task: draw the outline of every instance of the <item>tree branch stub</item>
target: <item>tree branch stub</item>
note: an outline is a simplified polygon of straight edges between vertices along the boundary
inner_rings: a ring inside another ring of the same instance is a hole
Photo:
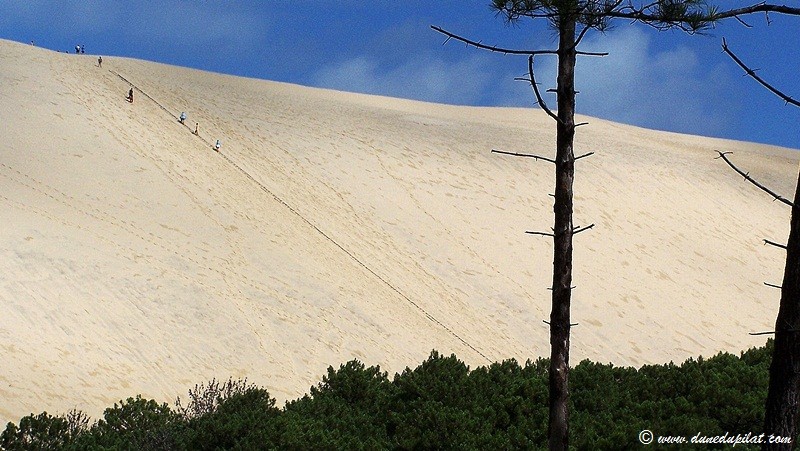
[[[771,245],[776,247],[781,248],[785,250],[787,249],[787,245],[782,244],[766,239],[763,240],[765,245]]]

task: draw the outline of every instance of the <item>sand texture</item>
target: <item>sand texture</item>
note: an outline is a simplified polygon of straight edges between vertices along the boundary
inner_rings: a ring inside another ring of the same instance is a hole
[[[422,362],[432,349],[457,355],[472,366],[509,358],[525,361],[549,354],[549,331],[552,239],[524,234],[526,230],[548,231],[552,224],[553,167],[548,162],[491,154],[491,149],[553,155],[555,132],[553,121],[539,110],[459,107],[344,93],[223,75],[110,56],[97,68],[96,56],[64,54],[0,40],[0,225],[0,421],[16,420],[31,412],[61,413],[76,407],[95,417],[114,402],[137,394],[169,403],[197,383],[215,378],[244,377],[267,388],[280,401],[297,398],[321,378],[326,368],[355,358],[393,373]],[[785,243],[790,209],[749,185],[715,157],[715,149],[735,152],[730,158],[760,180],[791,198],[798,169],[798,154],[788,149],[646,130],[583,117],[590,124],[577,130],[576,153],[596,152],[576,164],[575,225],[597,225],[575,237],[574,269],[572,363],[586,358],[621,365],[660,363],[763,345],[765,338],[747,333],[773,329],[780,293],[762,282],[782,283],[784,251],[761,243],[764,238]],[[129,85],[117,73],[137,86],[134,104],[124,101]],[[181,110],[189,115],[185,126],[177,121]],[[220,139],[221,154],[211,148]]]

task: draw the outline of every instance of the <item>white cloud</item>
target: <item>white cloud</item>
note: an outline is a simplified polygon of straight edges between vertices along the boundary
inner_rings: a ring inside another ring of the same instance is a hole
[[[734,100],[730,99],[731,84],[728,70],[723,67],[708,67],[693,49],[682,47],[665,50],[656,48],[651,41],[652,35],[636,27],[625,27],[604,35],[596,34],[582,43],[582,50],[610,52],[607,57],[580,57],[576,69],[577,107],[579,113],[646,127],[707,135],[720,135],[731,121]],[[448,62],[430,52],[410,57],[396,65],[389,66],[385,58],[360,56],[323,67],[313,76],[312,84],[335,89],[458,104],[490,104],[506,106],[534,106],[535,99],[529,87],[522,83],[512,83],[511,79],[526,70],[524,58],[499,61],[497,55],[476,52],[455,62]],[[536,59],[536,74],[542,91],[555,86],[555,57],[541,56]],[[555,96],[548,94],[545,99],[550,107],[556,109]]]
[[[708,135],[720,134],[730,116],[730,100],[725,100],[726,90],[731,90],[727,71],[718,67],[703,67],[701,59],[694,50],[684,47],[662,51],[656,50],[651,44],[650,35],[636,27],[627,27],[604,35],[599,35],[586,42],[583,51],[609,51],[609,56],[600,58],[592,57],[579,58],[576,74],[576,88],[580,93],[577,100],[579,112],[608,119],[647,127]],[[543,73],[554,79],[554,63],[549,65]]]
[[[361,56],[323,67],[313,77],[312,83],[318,86],[334,89],[445,103],[466,104],[478,103],[494,77],[490,60],[480,55],[475,55],[453,63],[428,55],[418,55],[393,67],[384,67],[376,60]]]

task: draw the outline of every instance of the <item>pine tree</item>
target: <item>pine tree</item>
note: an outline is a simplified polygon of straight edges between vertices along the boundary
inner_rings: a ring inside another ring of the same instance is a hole
[[[549,323],[551,350],[549,376],[549,449],[554,450],[567,450],[569,442],[569,364],[570,310],[572,283],[572,267],[573,235],[590,227],[575,227],[573,223],[573,186],[576,160],[587,155],[575,156],[573,144],[576,129],[580,124],[575,124],[575,69],[578,56],[603,56],[603,54],[578,51],[578,46],[590,30],[605,31],[615,19],[644,24],[660,30],[677,29],[693,34],[703,31],[723,20],[737,19],[754,13],[800,15],[800,8],[769,4],[764,2],[740,8],[722,9],[706,0],[492,0],[491,7],[509,22],[517,22],[523,19],[546,20],[558,34],[558,48],[554,50],[515,50],[485,45],[448,32],[438,27],[434,29],[452,38],[482,49],[508,54],[527,55],[530,82],[540,107],[556,122],[557,133],[555,158],[534,156],[555,165],[554,222],[551,233],[542,231],[537,234],[553,237],[554,244],[553,276],[550,319]],[[538,55],[555,55],[557,59],[557,112],[551,111],[544,102],[535,79],[534,57]],[[793,425],[790,431],[774,431],[777,435],[795,437]],[[800,289],[792,303],[800,306]],[[800,346],[798,344],[796,361],[800,362]],[[793,399],[798,400],[796,384]],[[792,408],[796,417],[797,403]]]

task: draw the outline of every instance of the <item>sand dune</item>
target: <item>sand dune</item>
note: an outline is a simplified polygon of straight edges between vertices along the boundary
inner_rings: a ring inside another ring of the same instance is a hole
[[[244,377],[267,388],[280,400],[296,398],[319,380],[326,367],[357,358],[392,372],[420,363],[433,348],[476,365],[512,357],[522,361],[547,355],[551,240],[523,234],[527,230],[548,230],[552,223],[552,168],[548,163],[491,154],[491,148],[552,155],[555,127],[538,110],[458,107],[344,93],[221,75],[122,58],[106,57],[101,69],[92,56],[62,54],[0,40],[0,118],[5,130],[0,152],[0,421],[14,420],[31,412],[83,409],[95,417],[115,401],[138,393],[166,402],[209,378]],[[597,153],[577,163],[575,223],[596,228],[576,236],[573,317],[572,362],[586,358],[623,365],[665,362],[761,345],[765,339],[747,333],[772,329],[780,293],[762,283],[781,281],[784,253],[760,241],[787,239],[789,209],[746,184],[715,157],[714,149],[734,151],[733,160],[779,191],[792,195],[799,155],[787,149],[639,129],[585,117],[591,124],[579,129],[576,151]],[[117,73],[140,88],[132,105],[123,100],[129,86]],[[185,127],[176,120],[182,110],[190,116]],[[221,155],[210,149],[216,138],[222,141]],[[200,136],[190,133],[200,123]]]

